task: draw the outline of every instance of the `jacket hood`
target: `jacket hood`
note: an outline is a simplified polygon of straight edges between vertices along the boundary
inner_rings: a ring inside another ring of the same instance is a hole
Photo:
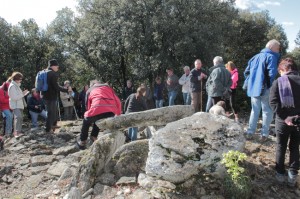
[[[278,58],[280,57],[280,54],[276,52],[271,51],[269,48],[265,48],[261,50],[261,53],[268,53],[272,54]]]

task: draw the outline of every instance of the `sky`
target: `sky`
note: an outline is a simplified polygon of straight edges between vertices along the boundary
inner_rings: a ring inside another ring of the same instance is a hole
[[[0,17],[4,18],[10,24],[14,25],[21,21],[25,19],[33,18],[39,26],[39,27],[46,28],[56,16],[56,11],[60,10],[65,7],[69,7],[74,11],[76,11],[77,0],[0,0]],[[278,24],[281,24],[285,31],[289,42],[289,50],[294,49],[295,45],[295,41],[297,34],[300,30],[300,9],[300,0],[267,0],[269,1],[261,0],[236,0],[236,7],[240,9],[247,9],[251,11],[255,12],[263,10],[269,10],[270,16],[275,19]]]

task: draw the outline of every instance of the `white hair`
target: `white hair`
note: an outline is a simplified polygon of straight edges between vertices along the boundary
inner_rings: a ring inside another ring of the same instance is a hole
[[[184,66],[183,71],[184,69],[184,71],[188,69],[189,71],[190,69],[190,67],[188,66]]]
[[[213,60],[214,65],[224,64],[223,63],[223,58],[219,56],[216,56]]]
[[[91,80],[90,83],[90,87],[91,87],[96,84],[99,83],[100,83],[100,81],[95,79],[96,80]]]
[[[280,42],[274,39],[270,40],[266,45],[266,48],[271,49],[275,46],[280,46]]]

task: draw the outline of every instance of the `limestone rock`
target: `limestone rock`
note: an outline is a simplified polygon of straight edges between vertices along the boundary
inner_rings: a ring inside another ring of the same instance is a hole
[[[135,177],[138,173],[145,170],[145,166],[146,160],[148,156],[149,148],[148,140],[136,140],[138,141],[131,142],[120,147],[113,156],[113,159],[116,163],[114,167],[114,173],[116,174],[117,178],[119,178],[123,176],[131,176]]]
[[[55,164],[54,164],[48,169],[47,173],[54,176],[61,176],[63,172],[67,167],[68,169],[69,164],[68,166],[67,164],[63,162],[59,162]]]
[[[68,146],[59,148],[54,150],[53,153],[55,155],[67,155],[71,153],[73,153],[77,151],[78,151],[78,150],[75,145],[71,145],[73,146]]]
[[[204,170],[206,172],[220,175],[225,168],[219,163],[222,158],[222,154],[231,150],[237,150],[241,151],[244,148],[245,140],[241,126],[229,119],[223,116],[218,116],[203,112],[194,114],[195,115],[168,124],[166,127],[155,132],[149,142],[149,153],[146,165],[146,174],[153,176],[175,183],[183,182],[192,176],[198,174],[199,170]]]
[[[123,114],[119,116],[110,118],[100,121],[96,123],[99,127],[103,128],[112,129],[123,129],[134,126],[142,127],[145,126],[158,126],[165,125],[170,122],[171,122],[190,116],[195,113],[194,112],[194,108],[192,106],[180,105],[175,105],[177,106],[168,107],[164,107],[156,109],[153,109],[145,111],[126,114]]]
[[[31,165],[32,167],[37,166],[42,166],[47,164],[51,164],[55,158],[55,156],[51,155],[37,155],[39,156],[35,156],[31,158]]]
[[[81,193],[79,189],[75,187],[72,187],[69,193],[62,198],[65,199],[83,199]]]

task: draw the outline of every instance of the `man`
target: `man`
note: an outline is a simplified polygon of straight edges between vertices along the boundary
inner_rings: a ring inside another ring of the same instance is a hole
[[[73,118],[74,101],[72,96],[71,95],[71,94],[64,92],[60,92],[60,97],[64,110],[64,120],[72,120]],[[70,81],[68,80],[66,80],[63,87],[67,89],[70,85]]]
[[[182,90],[184,105],[189,105],[191,104],[191,100],[190,85],[190,67],[188,66],[183,67],[184,73],[179,80],[179,84],[182,85]]]
[[[166,71],[168,76],[167,75],[166,87],[168,92],[168,96],[169,106],[171,106],[175,105],[175,100],[177,96],[179,86],[178,79],[178,78],[174,73],[172,68],[168,68]]]
[[[89,127],[93,124],[93,128],[91,133],[91,137],[92,141],[96,140],[99,133],[99,129],[95,123],[98,120],[105,118],[112,117],[116,115],[121,115],[121,104],[120,100],[117,96],[112,88],[107,84],[101,84],[98,80],[94,80],[90,82],[90,87],[86,93],[86,107],[87,109],[84,115],[84,118],[80,136],[80,142],[77,143],[78,148],[82,150],[86,148]]]
[[[217,56],[213,59],[213,63],[215,67],[210,74],[206,83],[206,88],[208,96],[210,96],[212,100],[213,105],[217,104],[221,100],[224,95],[225,92],[230,90],[231,85],[232,83],[231,76],[230,72],[226,69],[224,64],[223,62],[223,58],[219,56]]]
[[[245,82],[246,87],[248,96],[251,97],[251,104],[252,108],[249,120],[249,126],[247,130],[247,138],[251,139],[256,130],[259,117],[262,108],[262,116],[263,122],[261,132],[261,140],[262,142],[266,141],[269,134],[269,127],[273,119],[273,113],[270,107],[269,100],[269,94],[271,85],[277,74],[277,67],[280,55],[279,56],[280,44],[276,39],[270,41],[266,44],[266,48],[264,49],[249,60],[248,65],[244,73],[245,78],[247,82]]]
[[[54,126],[56,125],[57,119],[57,99],[59,91],[64,92],[72,92],[72,88],[71,87],[67,88],[64,88],[58,85],[57,81],[58,77],[57,72],[59,68],[57,60],[53,59],[48,61],[48,67],[47,78],[48,90],[42,92],[43,98],[44,99],[48,115],[47,114],[46,125],[46,133],[53,133]]]
[[[123,90],[122,96],[124,101],[125,100],[126,100],[130,94],[131,95],[133,93],[135,93],[135,90],[132,84],[131,80],[127,80],[126,85],[126,86]]]
[[[191,98],[191,103],[193,106],[195,110],[195,112],[202,111],[202,81],[207,78],[207,76],[202,69],[202,63],[200,59],[196,59],[194,63],[195,67],[190,73],[190,80]]]

